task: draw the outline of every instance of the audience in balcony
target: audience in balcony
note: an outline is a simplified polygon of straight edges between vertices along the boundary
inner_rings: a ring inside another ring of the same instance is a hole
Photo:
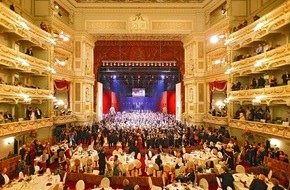
[[[251,57],[251,56],[252,55],[248,54],[243,55],[245,54],[240,54],[236,56],[235,56],[233,61],[235,62],[236,61],[241,61],[239,60],[245,59]]]
[[[274,75],[271,75],[269,79],[269,83],[270,87],[274,87],[277,86],[277,80]]]
[[[264,77],[260,76],[258,79],[258,88],[264,88],[265,87],[266,79],[265,81]]]
[[[256,50],[256,55],[263,53],[263,48],[262,44],[259,44]]]
[[[289,80],[290,80],[290,75],[287,70],[282,76],[283,85],[287,85]]]
[[[0,124],[3,123],[4,123],[5,119],[2,111],[0,111]]]
[[[47,25],[43,22],[41,22],[40,27],[41,29],[47,32],[48,32],[48,30]]]
[[[13,118],[11,113],[7,113],[9,112],[7,110],[4,114],[4,118],[5,122],[13,122]]]
[[[249,86],[249,89],[256,89],[257,87],[257,81],[255,77],[254,76]]]
[[[27,49],[25,53],[26,54],[30,56],[33,56],[33,51],[32,47],[31,47],[27,48]]]
[[[15,9],[15,4],[13,2],[9,7],[12,11],[16,12]]]
[[[247,26],[248,24],[247,20],[245,20],[241,23],[239,23],[237,27],[233,27],[233,32],[235,32]]]
[[[35,109],[35,113],[36,119],[41,119],[42,117],[42,113],[41,108],[40,110],[37,106]]]
[[[242,85],[240,81],[238,81],[238,78],[232,85],[231,90],[232,88],[232,92],[233,91],[241,90],[241,87]]]
[[[256,20],[260,19],[261,18],[257,15],[256,14],[253,18],[254,23]]]

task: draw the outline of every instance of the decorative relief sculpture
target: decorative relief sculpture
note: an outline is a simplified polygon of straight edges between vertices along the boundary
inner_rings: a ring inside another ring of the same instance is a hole
[[[132,33],[133,32],[144,32],[146,31],[148,27],[147,28],[147,23],[143,18],[141,15],[141,13],[140,13],[136,14],[136,15],[134,19],[131,19],[131,25],[130,25]]]

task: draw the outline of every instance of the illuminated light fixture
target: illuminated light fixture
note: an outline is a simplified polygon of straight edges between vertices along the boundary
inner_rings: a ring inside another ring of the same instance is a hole
[[[61,61],[57,58],[55,58],[55,63],[61,65],[61,66],[65,66],[66,64],[66,59],[65,61]]]
[[[49,68],[51,67],[48,68],[52,74],[56,74],[56,72],[54,68]]]
[[[215,44],[218,42],[220,42],[218,41],[225,38],[225,35],[223,34],[219,34],[221,35],[213,35],[210,39],[210,43]]]
[[[29,63],[27,62],[28,61],[21,58],[18,58],[18,62],[19,60],[23,66],[29,66]]]
[[[226,103],[226,104],[230,102],[230,98],[229,97],[224,99],[224,103]]]
[[[258,95],[260,96],[254,97],[256,98],[251,101],[254,103],[261,103],[261,100],[265,97],[262,95]]]
[[[55,5],[55,9],[59,9],[59,6],[57,5]]]
[[[229,39],[225,40],[225,41],[224,45],[228,45],[232,40],[233,39]]]
[[[24,98],[24,102],[31,102],[31,98],[27,97],[29,98]]]
[[[265,24],[261,22],[259,23],[255,26],[253,30],[256,31],[260,30],[263,26]]]
[[[228,68],[225,72],[225,74],[230,74],[233,69],[231,67],[229,70]]]
[[[217,101],[216,104],[217,107],[221,108],[225,107],[225,104],[221,101]]]
[[[163,75],[160,76],[162,77],[160,78],[165,79],[165,76]]]
[[[56,41],[53,39],[49,39],[49,40],[52,44],[56,45]]]
[[[68,35],[66,35],[62,32],[61,32],[58,37],[64,41],[66,42],[70,40]]]
[[[4,139],[5,144],[9,145],[14,142],[14,137],[9,137]]]
[[[254,65],[254,67],[258,67],[262,66],[263,62],[261,60],[257,61]]]
[[[214,64],[220,64],[221,62],[221,60],[219,59],[217,60],[216,61],[215,59]]]
[[[29,30],[30,29],[26,23],[22,21],[19,22],[19,23],[24,29]]]

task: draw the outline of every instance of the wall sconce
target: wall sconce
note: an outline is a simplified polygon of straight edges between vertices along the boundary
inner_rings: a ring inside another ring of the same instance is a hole
[[[261,22],[259,23],[255,26],[253,30],[256,31],[260,30],[264,25],[264,24],[265,23]]]
[[[220,40],[225,38],[225,35],[224,34],[221,34],[217,35],[213,35],[210,39],[210,43],[215,44],[220,41]]]
[[[14,141],[14,137],[9,137],[5,139],[4,140],[5,144],[8,145],[12,144]]]

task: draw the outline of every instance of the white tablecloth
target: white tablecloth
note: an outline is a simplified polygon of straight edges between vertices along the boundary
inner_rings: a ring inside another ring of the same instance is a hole
[[[168,165],[171,167],[175,167],[176,163],[176,157],[172,155],[166,154],[160,154],[163,166]],[[151,160],[152,160],[153,165],[155,162],[156,157],[157,159],[157,155],[154,155]]]
[[[237,174],[233,174],[233,176],[235,180],[234,185],[236,190],[248,190],[250,185],[253,180],[255,176],[255,175],[243,173],[235,173]],[[267,181],[266,183],[268,186],[268,190],[272,190],[273,185],[274,186],[272,182]]]
[[[214,155],[207,151],[201,150],[197,150],[195,151],[190,153],[186,153],[184,156],[186,160],[190,161],[194,161],[198,163],[198,165],[205,164],[211,161],[213,161],[214,164],[217,164],[218,162],[218,158]]]
[[[194,186],[193,184],[180,183],[176,183],[174,184],[170,184],[165,187],[166,190],[168,189],[169,190],[186,190],[184,189],[188,187],[190,190],[203,190],[202,188],[198,186]]]
[[[30,177],[33,178],[28,182],[24,181],[26,180],[20,181],[15,181],[8,185],[9,186],[4,188],[4,189],[9,190],[52,190],[56,184],[58,184],[60,181],[60,176],[58,175],[52,176],[54,175],[46,175],[38,176],[34,175]]]

